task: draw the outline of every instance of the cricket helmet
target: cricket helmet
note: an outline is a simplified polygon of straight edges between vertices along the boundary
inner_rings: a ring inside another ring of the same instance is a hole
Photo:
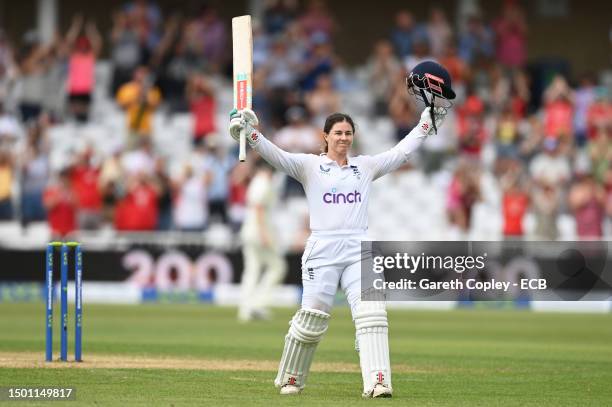
[[[427,105],[433,105],[436,98],[442,99],[447,103],[441,107],[449,107],[453,104],[449,101],[453,99],[457,96],[452,88],[450,73],[441,65],[433,61],[425,61],[415,66],[412,71],[406,79],[407,88],[409,93],[414,95],[421,100]],[[426,96],[429,92],[429,98]]]

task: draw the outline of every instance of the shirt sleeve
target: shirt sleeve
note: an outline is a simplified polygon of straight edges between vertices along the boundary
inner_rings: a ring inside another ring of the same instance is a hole
[[[305,170],[306,163],[310,155],[308,154],[299,154],[286,152],[275,145],[260,134],[259,133],[257,142],[253,148],[269,163],[278,170],[286,173],[300,182],[304,183],[306,179]]]
[[[370,163],[373,174],[373,181],[397,169],[406,163],[413,152],[417,150],[423,143],[426,137],[420,136],[414,133],[419,130],[415,128],[396,145],[392,148],[384,152],[370,157]]]

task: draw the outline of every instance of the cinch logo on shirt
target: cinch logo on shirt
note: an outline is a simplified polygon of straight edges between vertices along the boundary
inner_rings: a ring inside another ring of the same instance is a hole
[[[347,194],[341,193],[336,193],[336,188],[333,188],[331,193],[324,193],[323,198],[324,203],[330,204],[334,204],[351,203],[361,202],[361,194],[357,191],[351,192]]]

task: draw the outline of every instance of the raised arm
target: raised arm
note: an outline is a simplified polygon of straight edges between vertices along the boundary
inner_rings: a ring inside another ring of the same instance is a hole
[[[235,140],[239,140],[241,130],[245,128],[247,143],[256,151],[269,163],[275,168],[286,173],[290,176],[303,183],[305,182],[305,175],[304,166],[310,154],[298,154],[286,152],[275,145],[261,134],[255,127],[258,123],[258,119],[253,111],[249,109],[245,109],[240,111],[233,110],[230,115],[230,133]]]
[[[397,169],[406,163],[413,152],[417,150],[428,136],[434,133],[429,106],[422,113],[418,125],[396,145],[391,149],[379,154],[370,157],[370,163],[374,175],[372,179],[376,179]],[[445,116],[445,110],[440,108],[434,108],[436,123],[436,128],[440,128]]]

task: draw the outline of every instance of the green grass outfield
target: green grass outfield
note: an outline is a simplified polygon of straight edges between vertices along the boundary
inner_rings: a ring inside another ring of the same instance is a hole
[[[297,397],[281,398],[272,384],[292,309],[276,310],[274,321],[245,325],[236,323],[235,309],[192,305],[155,305],[133,306],[86,305],[84,311],[84,363],[78,364],[44,363],[44,304],[0,304],[0,386],[76,386],[79,404],[118,405],[210,405],[221,406],[316,405],[345,406],[373,404],[414,406],[612,406],[612,314],[561,314],[503,310],[421,311],[390,311],[390,337],[394,398],[382,400],[361,400],[361,381],[354,344],[354,330],[347,308],[334,309],[330,328],[319,348],[307,388]],[[59,348],[57,330],[59,320],[56,315],[55,356]],[[70,357],[74,349],[70,341]]]

